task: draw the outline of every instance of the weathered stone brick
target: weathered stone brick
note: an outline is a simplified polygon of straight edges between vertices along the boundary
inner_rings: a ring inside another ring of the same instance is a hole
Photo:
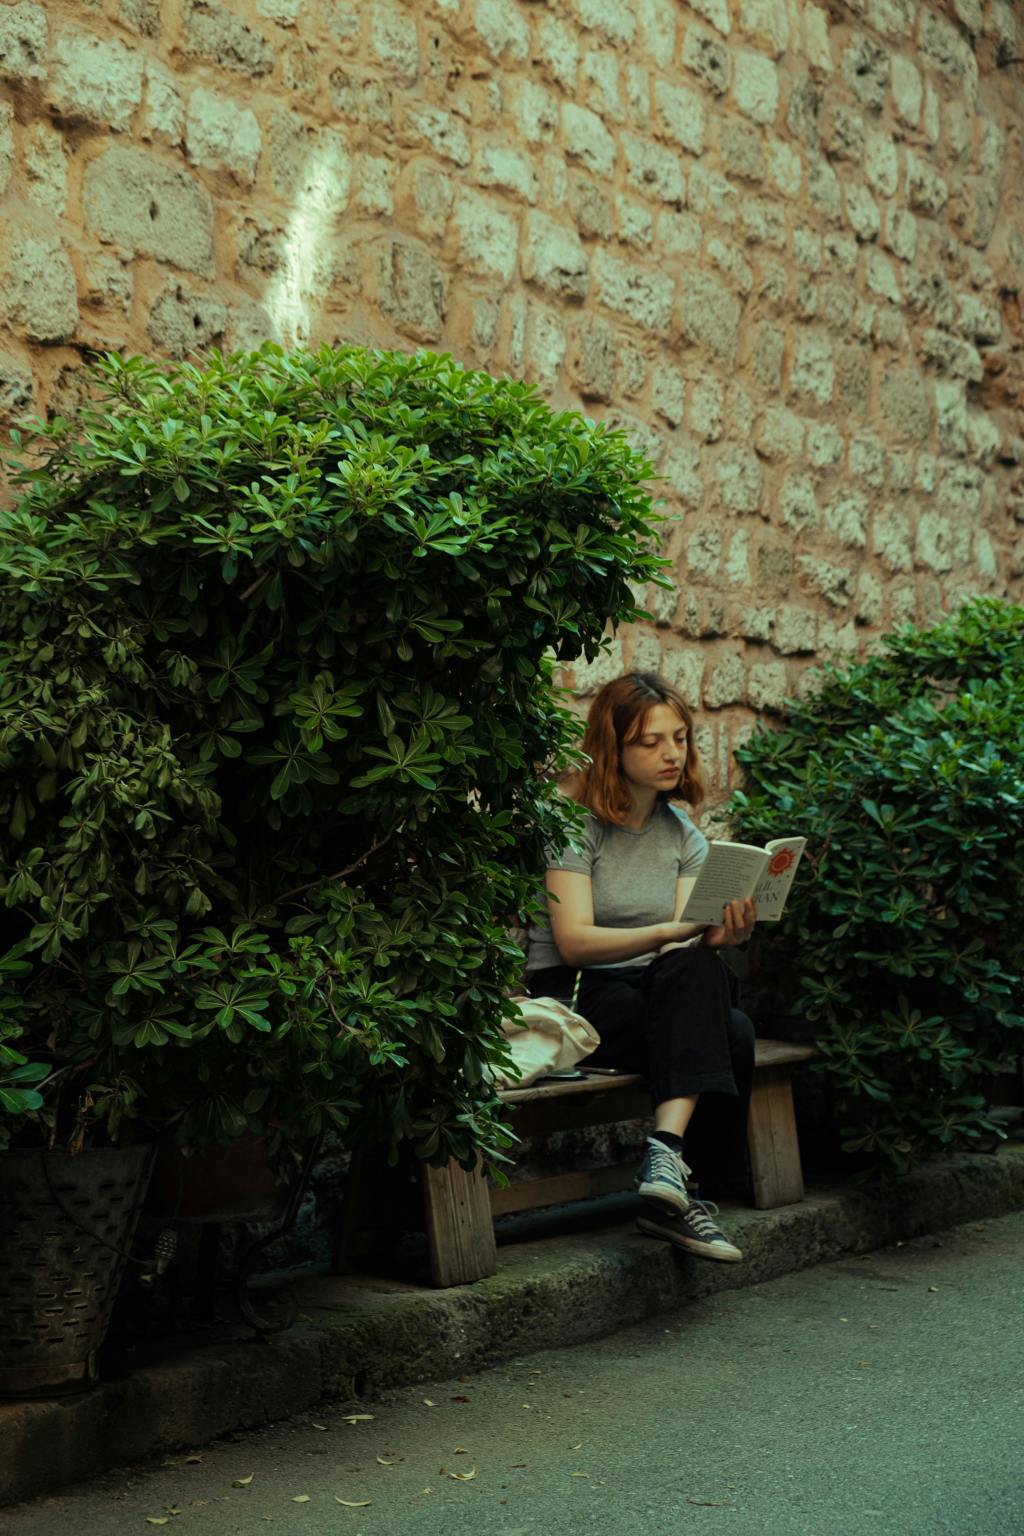
[[[821,131],[822,143],[832,158],[846,160],[858,164],[863,157],[865,144],[865,126],[863,117],[842,103],[836,103],[825,116]]]
[[[687,704],[693,709],[700,709],[702,701],[702,684],[706,661],[705,652],[694,647],[669,649],[664,655],[661,665],[662,674],[670,684],[679,690]]]
[[[580,107],[572,103],[562,103],[561,114],[564,148],[569,156],[577,159],[590,170],[601,176],[610,176],[615,162],[615,141],[599,117],[589,109]]]
[[[0,312],[15,332],[34,342],[49,344],[65,341],[73,334],[78,320],[77,284],[68,254],[55,234],[8,222],[0,249]]]
[[[912,29],[914,20],[914,12],[911,0],[867,0],[867,16],[874,29],[890,39],[898,40],[909,35]]]
[[[782,655],[813,653],[816,648],[818,622],[817,615],[814,611],[792,603],[785,603],[778,609],[773,636],[773,646]]]
[[[112,242],[126,249],[205,276],[213,271],[213,205],[208,192],[185,171],[171,168],[140,149],[113,146],[86,166],[83,194],[86,227],[101,240]]]
[[[20,349],[5,345],[0,350],[0,415],[18,418],[32,408],[34,402],[35,388],[30,357]]]
[[[967,420],[965,384],[960,380],[938,380],[934,385],[939,439],[948,452],[962,456],[966,450],[966,436]]]
[[[776,204],[767,200],[750,198],[744,201],[740,213],[740,220],[745,238],[751,244],[765,244],[780,250],[785,247],[787,226],[783,210]]]
[[[415,139],[425,141],[440,155],[461,167],[469,166],[471,156],[469,138],[463,124],[450,114],[438,108],[419,106],[410,109],[406,117],[406,127]]]
[[[750,585],[751,577],[749,561],[749,549],[750,541],[749,532],[746,527],[737,527],[729,541],[728,549],[723,569],[726,579],[735,586],[746,587]]]
[[[5,101],[0,101],[0,198],[5,194],[13,171],[15,150],[13,130],[14,114],[12,105]]]
[[[494,278],[503,283],[511,281],[516,267],[519,229],[517,220],[503,209],[502,204],[464,189],[457,198],[453,218],[461,261],[467,270],[479,276]]]
[[[923,357],[943,371],[976,383],[981,381],[984,370],[980,354],[968,341],[941,330],[929,328],[920,333],[920,350]]]
[[[552,78],[568,92],[575,91],[579,61],[579,44],[576,32],[558,17],[547,15],[540,22],[537,35],[539,58],[546,66]]]
[[[183,358],[201,354],[223,338],[228,320],[227,308],[214,293],[194,288],[185,282],[173,281],[167,285],[150,310],[147,325],[148,334],[155,347],[166,357]]]
[[[778,70],[774,63],[763,55],[743,50],[733,52],[733,97],[739,110],[754,121],[766,125],[772,123],[777,115],[779,103],[779,89]]]
[[[641,47],[653,63],[662,68],[669,68],[674,61],[676,38],[676,20],[673,0],[640,0],[638,11]]]
[[[658,241],[664,256],[690,256],[699,253],[702,243],[702,229],[700,220],[694,214],[662,209],[657,216]]]
[[[777,713],[783,709],[787,698],[787,669],[783,661],[751,664],[748,677],[747,699],[751,707],[771,713]]]
[[[740,30],[776,59],[786,52],[789,40],[790,26],[787,9],[771,0],[741,0],[739,19]]]
[[[880,227],[880,218],[878,205],[864,187],[854,183],[848,183],[845,188],[846,211],[848,219],[859,239],[866,242],[874,240],[878,235]]]
[[[607,307],[632,319],[648,330],[661,334],[666,332],[671,319],[674,287],[673,279],[664,273],[652,272],[632,264],[620,261],[603,250],[595,252],[593,268],[597,298]]]
[[[828,219],[838,222],[841,217],[841,185],[836,174],[827,160],[823,156],[811,155],[808,160],[807,194],[812,204]]]
[[[715,442],[721,437],[724,423],[724,389],[722,383],[711,375],[705,375],[694,382],[691,392],[689,423],[692,431],[705,443]]]
[[[740,204],[740,196],[737,188],[722,175],[698,162],[691,168],[689,186],[689,205],[694,212],[708,215],[723,223],[735,224]]]
[[[443,331],[447,310],[447,281],[444,271],[433,256],[419,247],[399,240],[385,242],[379,253],[378,303],[381,310],[401,332],[416,340],[426,342],[437,340]]]
[[[818,505],[814,482],[809,475],[792,474],[783,479],[777,502],[779,517],[782,525],[797,532],[816,527],[818,522]]]
[[[729,55],[724,46],[702,28],[690,25],[686,31],[683,44],[682,59],[684,66],[697,76],[716,95],[722,95],[728,90],[730,78]]]
[[[619,367],[616,374],[616,388],[619,393],[629,399],[635,399],[642,391],[648,375],[648,362],[644,353],[626,341],[619,348]]]
[[[64,117],[89,121],[120,130],[127,128],[142,97],[143,56],[117,40],[107,40],[90,34],[67,32],[59,35],[54,42],[51,74],[47,90],[47,102]]]
[[[685,383],[679,371],[671,364],[662,359],[655,362],[652,374],[652,386],[651,403],[656,412],[665,418],[673,427],[678,425],[683,421],[685,397]]]
[[[842,460],[844,447],[843,438],[839,430],[829,422],[810,422],[807,426],[808,458],[812,466],[819,469],[832,468]]]
[[[870,291],[878,296],[898,305],[901,301],[901,293],[895,270],[889,260],[879,251],[874,249],[867,252],[867,284]]]
[[[526,357],[527,363],[527,376],[545,390],[551,390],[557,385],[567,349],[567,338],[557,315],[545,307],[533,303],[528,312]]]
[[[636,23],[635,9],[629,0],[574,0],[574,6],[582,27],[599,32],[610,44],[620,48],[628,48],[633,41]]]
[[[927,511],[919,519],[914,550],[915,563],[918,567],[937,573],[946,572],[953,567],[954,528],[950,519],[935,511]]]
[[[249,185],[254,181],[261,150],[261,135],[255,115],[251,110],[239,108],[221,93],[198,87],[190,95],[186,125],[186,150],[191,163],[204,168],[225,169],[242,185]]]
[[[799,457],[803,450],[804,440],[804,425],[798,417],[783,407],[772,406],[766,409],[758,420],[754,440],[756,450],[762,457],[772,461]]]
[[[716,525],[710,525],[694,530],[688,537],[686,547],[687,572],[690,580],[709,581],[716,577],[720,569],[722,552],[722,536],[720,528]]]
[[[527,155],[514,148],[496,144],[481,147],[476,166],[476,179],[481,186],[500,188],[511,192],[529,204],[536,204],[538,195],[537,178],[531,161]]]
[[[575,692],[584,697],[594,694],[603,686],[623,674],[625,665],[621,638],[615,637],[604,642],[604,649],[590,662],[581,657],[572,662],[572,685]]]
[[[582,62],[583,102],[606,121],[621,123],[625,115],[620,91],[619,64],[615,56],[603,50],[594,50],[583,54]]]
[[[700,505],[703,494],[703,480],[701,470],[701,456],[699,446],[691,442],[678,442],[670,449],[666,456],[662,471],[665,481],[678,498],[691,507]]]
[[[704,708],[717,709],[733,704],[742,703],[746,701],[746,669],[741,655],[737,653],[727,653],[720,659],[712,662],[704,685],[703,700]]]
[[[615,231],[615,218],[611,200],[601,183],[582,173],[577,173],[569,178],[569,199],[572,212],[582,236],[605,240],[610,239]]]
[[[722,449],[714,467],[720,501],[730,510],[739,513],[753,513],[760,509],[763,492],[763,472],[759,461],[751,449],[730,446]]]
[[[476,29],[492,58],[517,62],[525,62],[529,52],[529,34],[526,21],[516,6],[508,4],[505,0],[476,0],[473,15]]]
[[[23,154],[26,176],[26,193],[33,203],[59,218],[64,215],[68,200],[68,158],[64,137],[59,131],[44,123],[36,123],[27,129],[23,138]],[[0,187],[5,179],[0,167]],[[0,123],[0,139],[4,130]],[[0,145],[0,160],[4,154]]]
[[[650,208],[631,199],[618,198],[618,223],[617,232],[619,241],[641,250],[648,250],[654,245],[654,214]]]
[[[625,131],[620,138],[625,156],[627,180],[637,190],[675,207],[681,207],[686,201],[686,184],[678,154],[649,140]]]
[[[827,79],[833,72],[834,67],[831,47],[829,18],[824,9],[808,2],[803,9],[802,29],[803,33],[803,51],[816,78]]]
[[[875,513],[872,523],[872,540],[875,557],[885,569],[892,573],[908,572],[913,566],[913,528],[911,520],[907,513],[890,504]]]
[[[928,391],[924,380],[915,369],[888,366],[882,373],[879,386],[879,409],[889,431],[900,440],[923,443],[929,435],[931,424],[931,411]]]
[[[849,567],[839,565],[816,556],[797,556],[796,566],[806,587],[811,591],[820,594],[832,607],[845,608],[849,605],[854,585],[854,576]]]
[[[832,398],[834,386],[834,369],[832,343],[827,335],[819,331],[801,330],[796,333],[793,344],[793,355],[789,378],[790,392],[796,396],[809,398],[819,404],[827,404]]]
[[[916,128],[920,122],[923,97],[923,86],[919,71],[911,60],[902,55],[896,54],[891,57],[891,82],[894,107],[899,118],[909,127]]]
[[[171,72],[157,60],[149,59],[145,65],[145,89],[143,113],[139,132],[143,141],[158,139],[176,147],[183,142],[185,116],[182,98]]]
[[[941,213],[948,199],[948,188],[944,179],[933,167],[917,154],[908,150],[906,158],[906,189],[909,206],[933,217]]]
[[[745,180],[762,181],[765,175],[765,160],[761,135],[755,127],[737,119],[726,119],[719,127],[719,151],[726,171]]]
[[[820,286],[820,312],[822,320],[832,329],[842,334],[847,333],[851,326],[856,304],[856,291],[853,285],[839,276],[825,280]]]
[[[879,112],[885,104],[889,75],[889,52],[874,39],[864,35],[844,50],[842,61],[843,77],[848,87],[864,105]]]
[[[534,211],[527,215],[523,262],[523,275],[526,280],[534,282],[552,296],[575,300],[584,299],[589,285],[589,263],[586,253],[575,229],[555,222],[542,212]]]
[[[769,139],[766,146],[767,173],[771,183],[784,197],[793,198],[799,196],[803,181],[803,162],[798,152],[781,139]]]
[[[19,82],[45,78],[46,72],[48,31],[45,13],[40,7],[23,0],[21,4],[5,4],[0,13],[0,77]]]
[[[182,39],[186,55],[210,60],[222,67],[253,78],[261,78],[271,73],[275,60],[274,52],[266,39],[214,0],[185,0]]]
[[[736,355],[742,306],[733,294],[708,275],[700,271],[682,275],[680,282],[677,322],[682,335],[695,345],[702,345],[724,361],[733,361]]]
[[[695,92],[685,87],[675,85],[661,78],[655,78],[653,93],[655,131],[696,155],[703,153],[706,129],[706,113],[702,102]]]
[[[784,332],[775,326],[762,321],[748,334],[748,360],[752,377],[765,396],[776,396],[781,388],[782,370],[786,340]]]

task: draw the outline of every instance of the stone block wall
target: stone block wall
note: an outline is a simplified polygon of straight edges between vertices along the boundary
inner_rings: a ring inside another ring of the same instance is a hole
[[[1008,0],[558,0],[0,0],[0,413],[73,412],[83,396],[79,366],[90,350],[116,348],[178,358],[273,338],[449,349],[464,363],[534,379],[552,402],[620,423],[655,464],[677,585],[647,594],[652,619],[617,638],[607,659],[574,671],[582,695],[625,666],[660,666],[704,712],[701,741],[718,792],[728,780],[731,747],[757,713],[777,710],[812,660],[861,652],[889,628],[934,618],[965,593],[1021,594],[1024,571],[1024,64],[1024,7]]]

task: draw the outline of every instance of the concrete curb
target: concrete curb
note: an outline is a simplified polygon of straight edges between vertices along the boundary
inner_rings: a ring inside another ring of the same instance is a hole
[[[330,1400],[347,1400],[488,1365],[533,1350],[585,1341],[720,1290],[757,1284],[847,1253],[858,1253],[957,1224],[1024,1209],[1024,1146],[1006,1146],[994,1155],[969,1155],[920,1170],[884,1189],[813,1192],[803,1204],[765,1212],[731,1210],[727,1228],[746,1254],[742,1265],[703,1263],[623,1226],[582,1237],[557,1237],[500,1248],[498,1275],[470,1286],[435,1292],[372,1277],[313,1277],[299,1286],[303,1322],[280,1337],[179,1351],[75,1399],[0,1405],[0,1505],[26,1499],[151,1456],[201,1444],[231,1431],[252,1429]]]

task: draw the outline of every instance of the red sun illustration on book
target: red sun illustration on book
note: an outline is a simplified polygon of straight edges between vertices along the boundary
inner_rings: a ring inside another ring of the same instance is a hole
[[[785,873],[792,868],[796,861],[796,856],[793,850],[787,848],[778,850],[772,857],[767,867],[767,873],[771,876],[777,876]]]

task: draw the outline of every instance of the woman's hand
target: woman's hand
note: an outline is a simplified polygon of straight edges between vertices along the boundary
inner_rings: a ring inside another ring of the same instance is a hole
[[[751,937],[756,921],[756,904],[749,898],[743,901],[733,901],[724,908],[723,924],[710,926],[705,930],[702,941],[705,946],[715,948],[736,946],[745,942]]]

